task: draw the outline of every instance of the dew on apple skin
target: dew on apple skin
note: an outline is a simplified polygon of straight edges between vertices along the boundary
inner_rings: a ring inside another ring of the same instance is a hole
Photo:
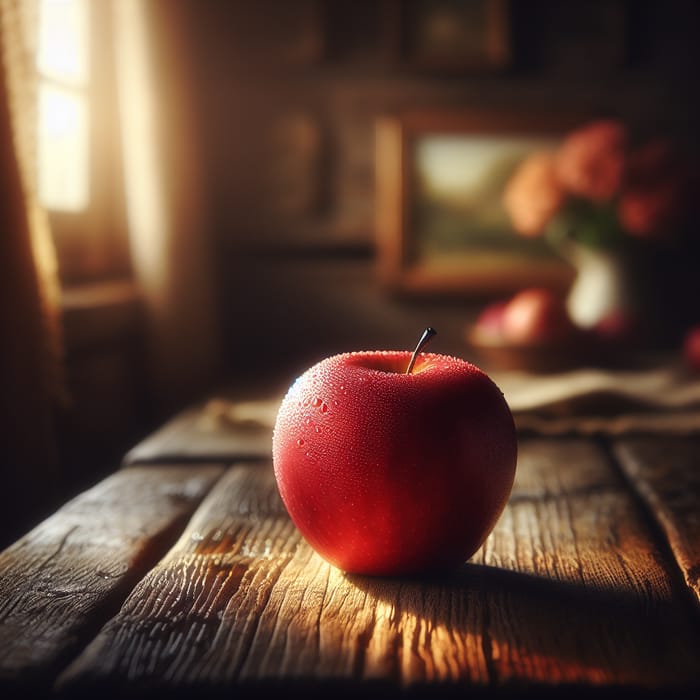
[[[296,443],[298,447],[300,447],[304,446],[305,442],[306,441],[302,438],[299,438]]]
[[[313,407],[317,407],[321,406],[322,402],[323,401],[319,398],[315,398],[312,403]]]
[[[315,428],[314,429],[317,434],[320,434],[322,432],[322,428],[319,426],[315,426]]]
[[[321,410],[324,414],[325,413],[328,411],[328,407],[326,403],[324,401],[321,406]]]

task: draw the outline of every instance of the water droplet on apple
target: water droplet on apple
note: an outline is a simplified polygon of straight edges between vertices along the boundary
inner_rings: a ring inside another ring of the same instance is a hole
[[[321,407],[321,411],[324,413],[326,413],[328,411],[328,407],[326,403],[323,403]]]
[[[312,424],[312,420],[310,416],[306,416],[304,420],[304,424],[308,427],[310,427]]]
[[[322,403],[322,400],[319,398],[315,398],[313,401],[312,405],[315,407],[319,407]]]
[[[305,444],[305,440],[303,438],[299,438],[297,441],[297,446],[301,447]]]
[[[333,400],[333,405],[336,407],[340,406],[339,405],[339,401],[337,400]]]
[[[322,432],[322,430],[320,426],[315,426],[315,432],[318,434]]]

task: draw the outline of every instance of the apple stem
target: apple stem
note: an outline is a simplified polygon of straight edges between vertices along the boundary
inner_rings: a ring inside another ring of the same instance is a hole
[[[422,349],[437,333],[432,327],[427,327],[424,331],[411,357],[406,371],[406,375],[411,374],[418,355],[418,354]]]

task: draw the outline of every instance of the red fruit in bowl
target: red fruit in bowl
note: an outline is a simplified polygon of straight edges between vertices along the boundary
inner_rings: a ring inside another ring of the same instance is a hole
[[[593,333],[596,338],[602,341],[609,342],[628,341],[634,339],[639,330],[639,325],[637,319],[633,314],[622,311],[616,311],[608,314],[601,319],[593,328]]]
[[[700,371],[700,324],[690,328],[686,333],[683,340],[682,349],[683,357],[688,366],[694,370]]]
[[[464,563],[481,545],[494,526],[510,495],[516,466],[517,442],[512,414],[500,390],[484,372],[462,359],[433,353],[418,353],[421,343],[414,353],[399,351],[369,351],[349,352],[329,357],[312,366],[292,384],[279,408],[273,435],[273,464],[280,495],[293,521],[309,544],[327,561],[348,573],[375,575],[404,575],[452,570]]]
[[[479,335],[484,338],[500,339],[502,334],[504,312],[507,305],[507,301],[499,301],[491,303],[484,307],[478,316],[475,323],[474,328]]]
[[[563,340],[571,336],[577,331],[568,314],[563,298],[546,288],[528,288],[516,294],[508,303],[503,313],[502,326],[503,335],[510,343],[523,344],[542,343]]]

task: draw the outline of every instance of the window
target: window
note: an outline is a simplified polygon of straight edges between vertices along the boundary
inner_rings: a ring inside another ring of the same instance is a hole
[[[41,202],[49,209],[60,211],[82,211],[87,207],[89,200],[88,165],[88,104],[89,82],[88,49],[88,6],[85,0],[42,0],[39,9],[37,53],[38,87],[38,136],[37,147],[38,191]]]
[[[49,212],[62,282],[65,286],[127,276],[129,267],[121,177],[121,161],[110,19],[111,3],[85,0],[38,0],[36,58],[38,84],[37,101],[37,180],[40,200]]]

